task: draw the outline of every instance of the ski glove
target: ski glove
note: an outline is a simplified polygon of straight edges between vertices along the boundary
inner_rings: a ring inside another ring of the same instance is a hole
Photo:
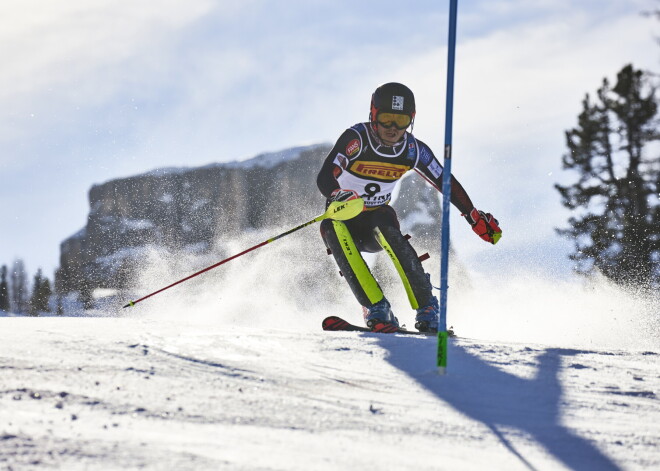
[[[500,229],[498,221],[489,213],[485,213],[474,208],[466,215],[463,215],[471,226],[474,232],[484,240],[492,244],[496,244],[500,239],[503,231]]]
[[[347,201],[358,198],[360,196],[354,190],[344,189],[335,189],[331,194],[329,200],[330,202],[339,201],[344,202],[342,201]]]

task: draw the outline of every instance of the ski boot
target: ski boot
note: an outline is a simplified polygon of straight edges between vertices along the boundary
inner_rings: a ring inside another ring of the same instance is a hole
[[[438,318],[439,306],[437,298],[433,296],[427,305],[417,309],[415,328],[422,332],[438,332]]]
[[[385,297],[382,300],[368,307],[363,306],[363,315],[365,323],[369,328],[373,328],[377,323],[385,323],[395,325],[398,329],[399,325],[398,320],[394,315],[391,309],[390,304]]]

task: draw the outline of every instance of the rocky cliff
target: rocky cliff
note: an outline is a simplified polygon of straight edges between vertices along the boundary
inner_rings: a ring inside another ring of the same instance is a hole
[[[202,254],[219,252],[217,245],[222,241],[247,231],[275,226],[282,227],[298,225],[323,211],[325,201],[316,188],[316,175],[331,146],[323,144],[259,155],[247,161],[212,165],[195,168],[161,169],[137,176],[114,180],[92,187],[89,193],[90,210],[86,226],[61,244],[60,267],[57,278],[59,292],[88,291],[98,288],[122,289],[130,285],[146,248],[160,248],[175,252],[181,251]],[[422,238],[432,224],[436,228],[433,232],[437,237],[437,223],[431,217],[440,213],[437,192],[413,174],[403,180],[400,193],[406,195],[394,204],[400,216],[403,229]]]

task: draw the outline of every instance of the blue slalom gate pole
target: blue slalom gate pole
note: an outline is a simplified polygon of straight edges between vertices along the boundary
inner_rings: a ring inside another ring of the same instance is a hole
[[[437,358],[438,373],[444,375],[447,367],[447,347],[448,337],[446,316],[447,312],[448,270],[450,227],[449,221],[450,217],[451,181],[452,136],[455,57],[456,42],[457,4],[458,0],[450,0],[448,48],[445,131],[444,160],[442,179],[442,191],[443,195],[442,214],[441,241],[440,299],[439,306]]]

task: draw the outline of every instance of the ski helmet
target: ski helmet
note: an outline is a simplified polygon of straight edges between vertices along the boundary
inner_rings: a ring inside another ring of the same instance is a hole
[[[404,114],[411,117],[411,125],[413,123],[416,111],[413,92],[406,86],[400,83],[392,82],[381,85],[377,88],[372,95],[369,119],[373,130],[376,131],[377,117],[379,113],[387,113]]]

